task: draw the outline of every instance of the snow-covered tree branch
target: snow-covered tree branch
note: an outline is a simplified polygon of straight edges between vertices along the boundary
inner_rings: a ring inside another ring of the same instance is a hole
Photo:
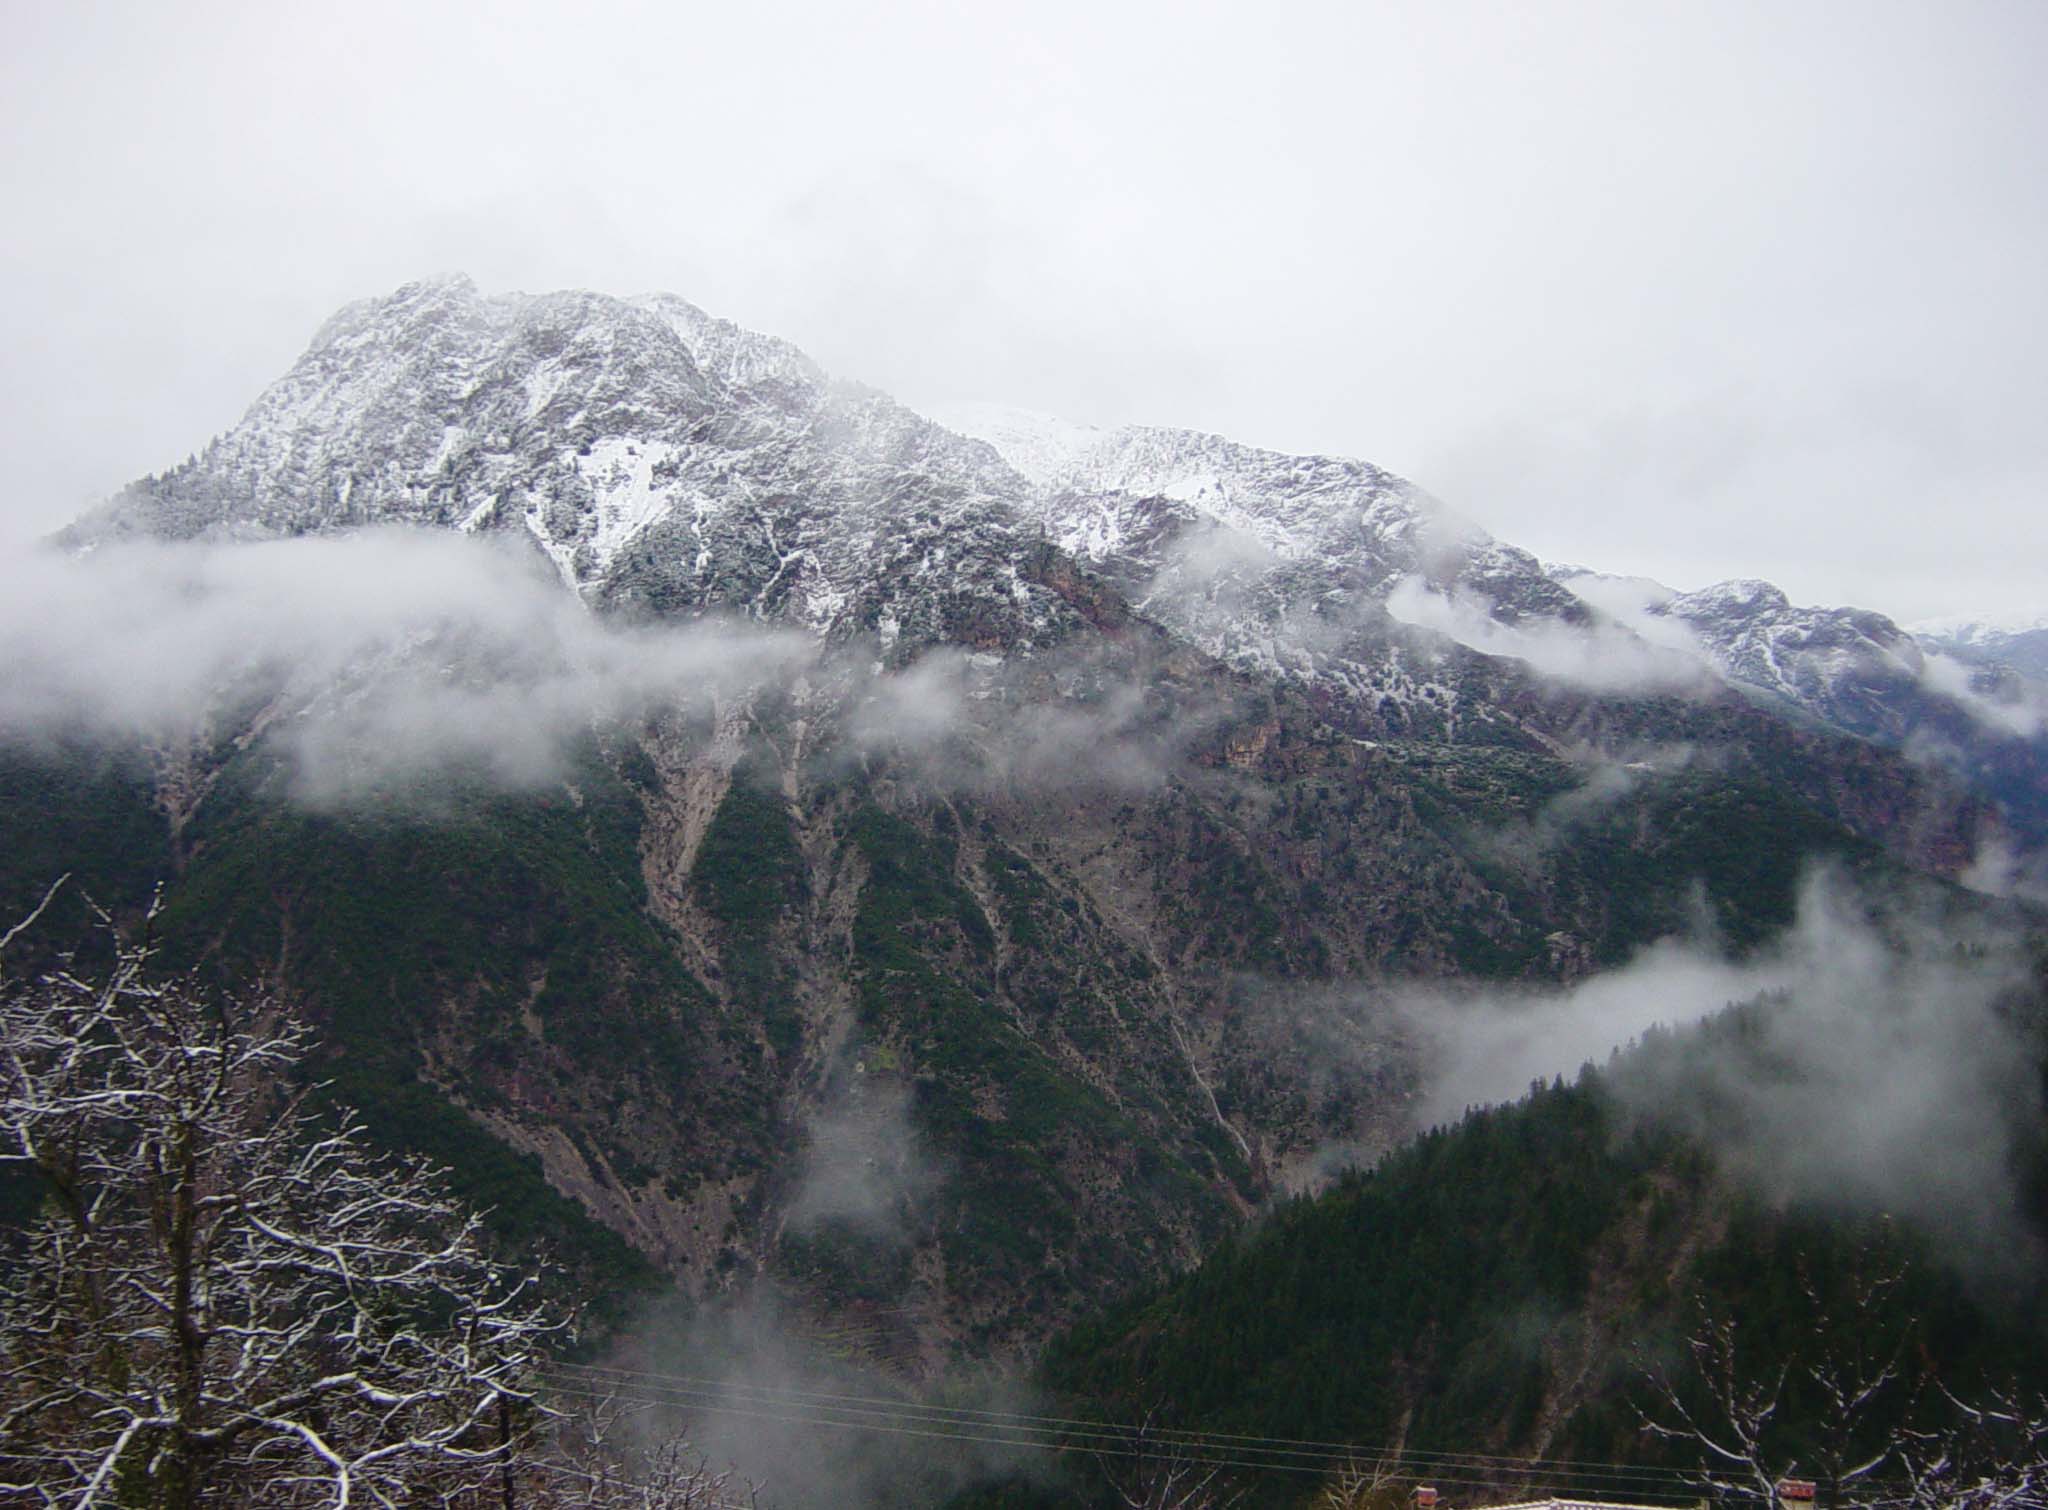
[[[0,1264],[0,1497],[50,1505],[246,1503],[272,1506],[503,1503],[539,1417],[532,1369],[556,1326],[533,1293],[532,1279],[507,1272],[484,1251],[477,1217],[458,1206],[429,1168],[374,1157],[349,1115],[320,1117],[288,1085],[306,1050],[306,1031],[268,1002],[212,999],[184,979],[153,979],[149,947],[117,940],[105,970],[0,982],[0,1160],[34,1168],[45,1192],[41,1214]]]
[[[1966,1399],[1908,1361],[1911,1332],[1891,1303],[1904,1278],[1903,1267],[1877,1264],[1866,1250],[1832,1299],[1801,1268],[1801,1288],[1811,1310],[1795,1355],[1768,1360],[1742,1353],[1738,1322],[1700,1303],[1698,1322],[1688,1341],[1690,1375],[1650,1374],[1651,1402],[1638,1411],[1644,1433],[1681,1444],[1696,1453],[1695,1483],[1717,1503],[1777,1504],[1785,1481],[1796,1473],[1821,1510],[1861,1504],[1901,1505],[1916,1510],[2048,1510],[2048,1401],[2009,1388]]]
[[[2048,1505],[2048,1400],[2012,1389],[1993,1392],[1973,1403],[1942,1392],[1950,1413],[1950,1424],[1943,1430],[1915,1435],[1902,1452],[1909,1485],[1908,1502],[1913,1510],[2041,1510]]]

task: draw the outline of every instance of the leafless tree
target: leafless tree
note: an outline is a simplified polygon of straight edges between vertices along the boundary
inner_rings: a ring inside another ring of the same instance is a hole
[[[0,1499],[64,1506],[327,1505],[510,1505],[537,1420],[532,1369],[556,1326],[535,1298],[532,1279],[506,1272],[481,1246],[478,1219],[449,1197],[432,1169],[373,1156],[351,1116],[322,1117],[287,1087],[307,1048],[306,1031],[267,1002],[211,998],[186,979],[155,980],[149,944],[121,940],[102,914],[113,952],[105,968],[0,981],[0,1160],[34,1168],[46,1192],[41,1215],[0,1262]]]
[[[1657,1401],[1652,1408],[1639,1410],[1642,1428],[1647,1435],[1684,1442],[1700,1450],[1699,1485],[1716,1498],[1752,1498],[1765,1505],[1773,1503],[1783,1468],[1766,1449],[1767,1433],[1778,1416],[1792,1366],[1787,1360],[1762,1373],[1751,1373],[1738,1352],[1738,1331],[1734,1319],[1712,1315],[1701,1301],[1697,1326],[1687,1342],[1695,1388],[1689,1389],[1662,1370],[1648,1376]]]
[[[1397,1458],[1382,1457],[1374,1460],[1347,1458],[1322,1487],[1313,1504],[1315,1510],[1406,1510],[1412,1501],[1414,1476],[1403,1470]]]
[[[635,1429],[651,1407],[606,1399],[559,1420],[545,1452],[536,1461],[535,1470],[547,1486],[546,1504],[559,1510],[756,1510],[756,1492],[730,1471],[716,1470],[681,1437],[659,1437],[646,1446]]]
[[[1688,1340],[1693,1388],[1686,1389],[1666,1375],[1653,1375],[1659,1408],[1641,1413],[1644,1430],[1651,1435],[1689,1443],[1700,1450],[1700,1485],[1717,1497],[1774,1503],[1780,1479],[1801,1471],[1816,1481],[1823,1506],[1842,1505],[1854,1487],[1896,1462],[1903,1442],[1897,1431],[1877,1428],[1877,1411],[1911,1387],[1903,1368],[1908,1332],[1886,1321],[1886,1307],[1903,1278],[1898,1268],[1881,1268],[1866,1254],[1837,1300],[1830,1303],[1802,1265],[1801,1287],[1812,1310],[1803,1350],[1762,1368],[1739,1354],[1737,1321],[1713,1315],[1702,1299],[1695,1331]],[[1803,1402],[1797,1423],[1784,1418],[1791,1387],[1797,1381]],[[1805,1442],[1806,1460],[1794,1456],[1784,1444],[1795,1437]]]
[[[1142,1423],[1128,1430],[1114,1452],[1097,1452],[1097,1459],[1118,1502],[1130,1510],[1224,1510],[1241,1502],[1244,1495],[1225,1480],[1223,1468],[1178,1434],[1158,1426],[1156,1409],[1148,1410]]]
[[[1910,1376],[1906,1365],[1912,1327],[1886,1323],[1886,1314],[1905,1276],[1898,1264],[1879,1267],[1867,1252],[1858,1264],[1845,1293],[1831,1305],[1802,1263],[1801,1286],[1813,1311],[1809,1330],[1816,1344],[1801,1366],[1815,1402],[1811,1414],[1815,1473],[1823,1507],[1844,1505],[1854,1486],[1889,1466],[1896,1468],[1905,1441],[1899,1429],[1873,1431],[1873,1416],[1889,1406],[1895,1419],[1907,1412],[1926,1381]]]
[[[2007,1389],[1970,1402],[1906,1366],[1910,1328],[1885,1320],[1904,1272],[1879,1266],[1866,1253],[1831,1304],[1802,1268],[1802,1286],[1812,1310],[1800,1353],[1763,1368],[1738,1355],[1737,1322],[1712,1315],[1704,1305],[1688,1346],[1693,1365],[1690,1388],[1662,1373],[1651,1375],[1655,1403],[1639,1413],[1646,1433],[1690,1444],[1700,1451],[1699,1485],[1713,1496],[1772,1504],[1780,1481],[1794,1473],[1813,1480],[1823,1508],[1868,1502],[1909,1505],[1915,1510],[2048,1510],[2048,1401]],[[1803,1459],[1786,1444],[1803,1442]]]
[[[1991,1393],[1983,1402],[1972,1404],[1942,1391],[1951,1419],[1945,1430],[1915,1434],[1901,1450],[1912,1510],[2041,1510],[2048,1505],[2048,1398],[2023,1396],[2017,1389]]]

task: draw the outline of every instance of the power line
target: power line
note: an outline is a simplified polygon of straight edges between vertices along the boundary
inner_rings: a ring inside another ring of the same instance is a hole
[[[833,1427],[899,1436],[1028,1449],[1055,1453],[1083,1452],[1096,1457],[1171,1459],[1175,1451],[1155,1451],[1139,1446],[1103,1446],[1079,1448],[1050,1437],[986,1436],[962,1430],[938,1431],[866,1421],[848,1421],[819,1416],[788,1415],[736,1406],[707,1405],[692,1407],[711,1413],[794,1425]],[[1293,1464],[1233,1458],[1206,1452],[1190,1455],[1189,1461],[1195,1466],[1322,1475],[1343,1463],[1341,1457],[1317,1464]],[[679,1403],[643,1396],[557,1386],[559,1394],[594,1399],[621,1398],[650,1404]],[[1433,1473],[1432,1481],[1480,1489],[1495,1488],[1495,1480]],[[1698,1496],[1667,1491],[1643,1491],[1658,1499],[1686,1505]],[[1532,1484],[1549,1485],[1561,1480],[1539,1477],[1532,1479]],[[1181,1444],[1161,1444],[1175,1450]]]
[[[1294,1472],[1323,1472],[1361,1461],[1391,1461],[1442,1482],[1489,1487],[1503,1479],[1691,1502],[1698,1497],[1698,1476],[1684,1469],[1607,1461],[1416,1451],[1364,1444],[1135,1426],[1127,1423],[928,1404],[876,1396],[752,1384],[604,1365],[548,1365],[578,1382],[645,1403],[770,1420],[1046,1450],[1138,1457],[1180,1451],[1215,1465]],[[621,1380],[661,1395],[629,1395]],[[1873,1488],[1893,1481],[1872,1478],[1861,1481]],[[771,1406],[797,1414],[776,1415],[761,1406]],[[893,1426],[857,1418],[878,1416]],[[733,1402],[732,1395],[758,1397]]]
[[[1084,1452],[1097,1457],[1155,1458],[1185,1455],[1198,1465],[1322,1475],[1358,1459],[1361,1452],[1243,1447],[1186,1434],[1170,1441],[1154,1435],[1150,1446],[1140,1428],[1091,1432],[1092,1446],[1075,1442],[1072,1434],[1044,1426],[938,1419],[877,1409],[792,1403],[771,1410],[772,1401],[731,1403],[700,1389],[659,1392],[661,1386],[639,1386],[643,1393],[592,1379],[557,1379],[552,1385],[561,1394],[592,1399],[619,1398],[646,1404],[664,1404],[747,1419],[1054,1452]],[[1594,1474],[1544,1468],[1540,1460],[1501,1458],[1489,1464],[1445,1464],[1425,1470],[1436,1482],[1491,1489],[1501,1476],[1554,1487],[1585,1486]],[[1640,1475],[1603,1473],[1600,1478],[1638,1478],[1633,1492],[1682,1503],[1697,1498],[1693,1492],[1642,1487]],[[1617,1492],[1621,1485],[1602,1485],[1607,1492]],[[1492,1470],[1497,1477],[1478,1477]]]
[[[884,1413],[930,1422],[953,1421],[1013,1429],[1058,1430],[1060,1435],[1128,1440],[1139,1434],[1154,1441],[1306,1457],[1368,1459],[1398,1459],[1412,1466],[1527,1471],[1542,1468],[1575,1478],[1671,1479],[1692,1482],[1686,1470],[1608,1461],[1530,1458],[1508,1455],[1426,1452],[1355,1443],[1139,1426],[1111,1421],[932,1405],[873,1396],[743,1384],[695,1376],[591,1365],[549,1365],[578,1371],[588,1380],[635,1380],[691,1395],[722,1400],[729,1394],[753,1394],[773,1403]]]

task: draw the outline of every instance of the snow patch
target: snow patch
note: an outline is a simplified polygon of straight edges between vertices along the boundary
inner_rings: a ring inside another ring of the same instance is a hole
[[[442,438],[435,454],[428,464],[426,471],[429,476],[440,473],[459,451],[468,437],[466,428],[460,425],[449,424],[444,426]]]
[[[577,457],[576,468],[591,486],[597,501],[597,527],[590,543],[602,570],[608,568],[622,549],[645,527],[669,515],[674,505],[672,494],[655,481],[655,471],[674,456],[676,448],[664,442],[609,437],[593,442],[588,455]]]

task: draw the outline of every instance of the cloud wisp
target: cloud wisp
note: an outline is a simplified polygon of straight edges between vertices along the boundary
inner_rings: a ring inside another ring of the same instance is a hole
[[[681,1435],[714,1468],[728,1468],[759,1491],[761,1502],[796,1510],[878,1510],[910,1504],[937,1504],[977,1481],[1045,1473],[1048,1455],[996,1439],[995,1433],[935,1429],[926,1405],[976,1413],[1045,1415],[1050,1407],[1024,1384],[1001,1374],[957,1370],[921,1388],[908,1387],[898,1372],[862,1362],[851,1337],[859,1318],[809,1315],[764,1283],[695,1307],[677,1300],[655,1308],[625,1330],[611,1362],[646,1378],[683,1381],[660,1392],[669,1402],[634,1421],[638,1436],[650,1444]]]
[[[46,550],[0,564],[0,741],[66,735],[166,750],[213,747],[255,728],[291,761],[294,796],[315,806],[384,801],[426,777],[454,771],[520,790],[562,779],[568,747],[594,729],[669,713],[725,715],[773,691],[842,758],[893,760],[937,790],[1142,792],[1186,771],[1197,744],[1237,711],[1227,691],[1176,699],[1142,683],[1115,651],[1082,644],[1017,659],[936,644],[902,667],[884,667],[870,638],[829,644],[813,635],[714,615],[627,626],[593,613],[521,542],[394,528],[259,542],[121,545],[74,556]]]
[[[1629,626],[1603,619],[1587,627],[1547,620],[1507,623],[1494,616],[1494,606],[1484,595],[1462,591],[1438,592],[1417,576],[1399,582],[1385,602],[1388,613],[1398,621],[1439,633],[1483,654],[1521,660],[1542,677],[1595,692],[1690,692],[1708,689],[1718,681],[1703,660],[1679,644],[1646,639]]]
[[[505,546],[446,533],[392,529],[249,544],[120,546],[73,557],[41,551],[0,566],[0,736],[68,733],[153,744],[205,738],[232,716],[263,720],[295,759],[301,797],[338,802],[423,771],[460,766],[521,787],[557,777],[565,743],[598,723],[708,698],[795,667],[810,648],[805,637],[706,621],[659,629],[620,629],[598,620],[538,564]]]
[[[2010,673],[2001,675],[1971,667],[1955,657],[1928,649],[1921,660],[1920,681],[1923,688],[1954,701],[1974,720],[1993,732],[2031,741],[2048,732],[2048,688]]]
[[[1624,1102],[1645,1118],[1677,1125],[1715,1148],[1727,1166],[1767,1194],[1898,1212],[1925,1220],[1989,1253],[2014,1238],[2015,1164],[2031,1116],[2037,1122],[2040,1027],[2028,960],[2018,940],[1899,902],[1878,904],[1824,869],[1808,877],[1793,925],[1773,946],[1747,959],[1731,959],[1705,937],[1656,943],[1625,966],[1557,992],[1514,990],[1469,993],[1430,985],[1396,993],[1392,1010],[1429,1065],[1421,1122],[1444,1122],[1471,1105],[1505,1100],[1664,1028],[1684,1028],[1743,1003],[1741,1029],[1684,1033],[1652,1055],[1623,1056],[1611,1079]]]
[[[892,1248],[911,1242],[921,1208],[943,1178],[912,1122],[910,1085],[905,1081],[867,1074],[862,1067],[846,1080],[841,1094],[810,1117],[798,1182],[785,1210],[785,1230],[801,1237],[837,1229]]]

